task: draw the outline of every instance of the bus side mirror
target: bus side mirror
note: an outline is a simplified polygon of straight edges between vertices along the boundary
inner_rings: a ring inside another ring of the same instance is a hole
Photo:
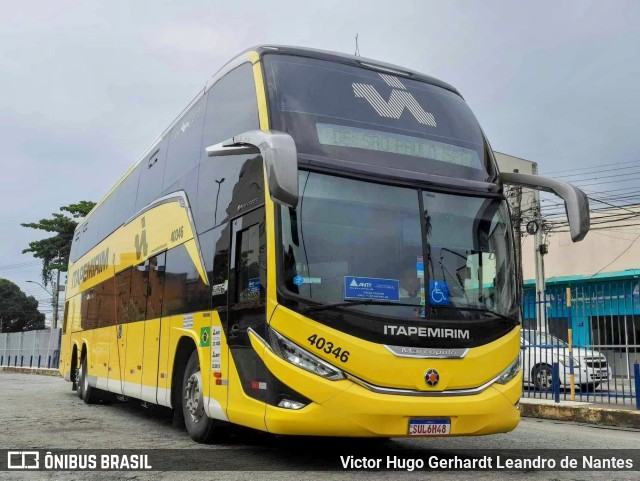
[[[273,201],[286,206],[296,208],[299,195],[298,186],[298,169],[297,150],[293,138],[284,132],[255,130],[243,133],[232,138],[206,148],[208,156],[220,156],[241,154],[260,153],[264,160],[266,168],[269,191]]]
[[[564,200],[566,212],[569,224],[571,237],[574,243],[583,239],[589,230],[590,226],[590,219],[588,198],[584,192],[568,183],[536,175],[518,173],[504,172],[499,175],[500,181],[506,184],[517,185],[538,190],[546,191],[553,193]]]

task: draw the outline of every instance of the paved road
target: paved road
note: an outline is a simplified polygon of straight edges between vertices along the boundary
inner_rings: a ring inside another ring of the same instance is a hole
[[[261,436],[241,434],[233,437],[224,445],[204,446],[192,442],[186,433],[172,427],[170,418],[160,415],[133,403],[118,403],[110,405],[84,405],[70,389],[70,384],[59,378],[9,373],[0,373],[0,446],[5,447],[46,449],[61,448],[70,449],[153,448],[223,449],[235,456],[252,456],[263,462],[270,462],[266,449],[276,447],[280,464],[290,462],[292,466],[299,466],[305,461],[301,454],[308,446],[307,457],[322,450],[324,445],[334,445],[345,441],[332,439],[297,439],[292,443],[290,439],[277,439],[268,435]],[[386,451],[427,453],[453,449],[511,449],[515,448],[550,449],[605,448],[609,449],[640,448],[640,431],[608,428],[528,419],[524,419],[513,433],[480,437],[423,439],[401,439],[371,444],[373,450]],[[264,480],[337,479],[423,479],[437,475],[426,473],[370,472],[322,473],[301,472],[262,472],[248,477],[246,473],[198,472],[170,473],[75,473],[71,476],[66,473],[10,473],[0,473],[1,479],[103,479],[107,476],[112,479],[178,479],[185,481],[192,479],[223,479],[227,480],[260,478]],[[638,473],[570,472],[528,472],[524,473],[486,471],[482,472],[437,472],[438,480],[519,479],[547,479],[570,480],[599,479],[638,479]],[[357,442],[366,449],[367,442],[359,440],[349,440],[344,445],[350,448]]]

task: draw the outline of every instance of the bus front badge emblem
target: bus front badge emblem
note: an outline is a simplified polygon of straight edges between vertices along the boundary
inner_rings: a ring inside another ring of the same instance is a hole
[[[438,371],[432,368],[431,368],[426,371],[425,376],[425,381],[427,385],[432,387],[437,385],[439,381],[439,375]]]

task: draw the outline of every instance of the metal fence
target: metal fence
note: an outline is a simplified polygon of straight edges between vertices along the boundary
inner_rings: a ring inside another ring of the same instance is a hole
[[[623,281],[584,283],[549,286],[545,293],[536,293],[532,290],[525,290],[523,309],[521,356],[525,397],[582,401],[600,403],[630,405],[640,409],[640,285],[637,279]]]
[[[58,368],[59,362],[61,329],[45,329],[32,331],[8,333],[0,333],[0,366],[34,367],[47,368]]]

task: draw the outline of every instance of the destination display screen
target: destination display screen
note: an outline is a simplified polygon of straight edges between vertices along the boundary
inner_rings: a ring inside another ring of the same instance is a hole
[[[442,181],[447,178],[487,182],[495,177],[488,146],[477,121],[463,98],[455,92],[442,86],[405,75],[398,75],[330,61],[268,53],[263,58],[272,129],[288,133],[295,141],[301,165],[320,165],[341,169],[362,171],[374,175],[424,181]]]
[[[482,163],[476,151],[435,141],[386,132],[336,125],[318,123],[316,126],[319,142],[324,145],[364,149],[430,159],[476,169],[482,169]]]

